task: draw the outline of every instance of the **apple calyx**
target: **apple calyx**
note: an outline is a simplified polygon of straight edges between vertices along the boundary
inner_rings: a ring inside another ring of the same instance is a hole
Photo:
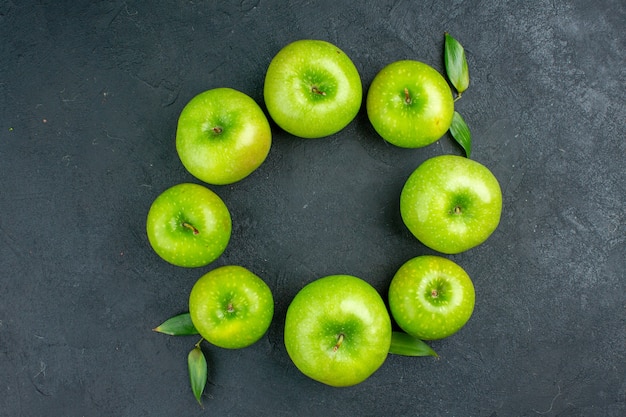
[[[198,235],[200,233],[198,229],[194,226],[187,222],[183,222],[182,225],[183,227],[188,229],[192,231],[194,235]]]
[[[448,285],[440,279],[436,278],[431,284],[426,292],[427,295],[429,295],[428,299],[431,304],[438,306],[444,305],[449,302],[448,297]]]
[[[217,135],[221,134],[223,132],[223,128],[218,126],[216,126],[211,129],[216,135]]]
[[[343,342],[345,337],[344,333],[339,333],[339,335],[337,337],[337,342],[333,348],[333,352],[336,352],[341,346]]]

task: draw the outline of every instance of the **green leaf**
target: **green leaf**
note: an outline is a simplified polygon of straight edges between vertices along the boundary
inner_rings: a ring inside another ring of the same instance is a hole
[[[193,348],[188,355],[188,365],[191,387],[193,393],[198,403],[202,406],[201,396],[204,390],[207,380],[207,364],[206,359],[200,347],[200,342]]]
[[[191,320],[189,313],[185,313],[172,317],[167,320],[160,325],[153,329],[153,331],[169,335],[177,336],[194,335],[198,334],[198,332],[195,328]]]
[[[456,142],[459,143],[464,150],[467,158],[470,158],[472,145],[471,142],[471,134],[468,126],[462,117],[459,113],[455,111],[453,117],[451,125],[449,130]]]
[[[404,356],[431,356],[438,357],[438,354],[427,344],[423,341],[404,332],[394,331],[392,334],[391,345],[389,353],[392,354]]]
[[[450,81],[457,91],[459,96],[469,87],[469,73],[468,66],[464,49],[458,41],[446,32],[445,35],[444,58],[447,75]]]

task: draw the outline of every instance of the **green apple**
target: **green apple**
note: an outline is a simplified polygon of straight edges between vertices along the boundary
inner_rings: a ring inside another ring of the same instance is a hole
[[[383,363],[389,352],[392,331],[390,317],[385,304],[378,292],[370,284],[359,278],[348,275],[331,275],[311,282],[299,291],[287,309],[284,336],[284,340],[288,354],[296,366],[302,373],[315,380],[333,386],[350,386],[362,382],[374,373]]]
[[[344,52],[334,45],[325,41],[305,39],[293,42],[281,49],[271,61],[266,74],[264,86],[264,97],[268,112],[277,125],[293,135],[304,138],[316,138],[328,136],[341,130],[351,122],[359,111],[362,100],[362,86],[360,76],[354,64]]]
[[[207,188],[197,184],[187,183],[182,183],[167,189],[156,198],[149,209],[146,224],[147,235],[150,243],[155,252],[165,260],[175,265],[185,267],[198,267],[207,265],[217,259],[225,250],[229,242],[232,228],[231,218],[228,208],[219,196]]]
[[[210,343],[219,347],[233,349],[246,347],[258,341],[266,332],[270,325],[274,311],[274,303],[272,293],[269,287],[262,279],[246,268],[234,265],[218,267],[204,275],[194,284],[189,297],[189,312],[193,325],[201,336]]]
[[[185,168],[195,177],[209,184],[220,185],[234,183],[248,176],[264,162],[270,150],[271,144],[271,129],[266,116],[257,103],[248,95],[230,88],[216,88],[199,94],[189,101],[183,109],[179,117],[176,135],[176,148],[180,159]]]
[[[436,251],[447,254],[454,254],[462,252],[481,244],[494,232],[500,221],[502,206],[502,195],[498,181],[489,169],[478,162],[457,155],[442,155],[426,160],[409,176],[401,192],[400,201],[401,216],[405,224],[415,237],[425,245]]]
[[[402,60],[390,64],[383,68],[374,78],[369,88],[366,100],[366,108],[369,119],[374,128],[383,139],[392,144],[404,148],[417,148],[426,146],[436,141],[444,135],[450,127],[454,112],[454,101],[451,89],[443,76],[436,70],[427,64],[418,61],[408,60]]]
[[[473,284],[469,276],[459,265],[448,259],[438,256],[418,256],[408,261],[400,267],[392,279],[388,294],[389,305],[392,316],[400,328],[410,335],[423,340],[433,340],[445,338],[455,333],[463,327],[471,317],[475,303],[475,293]]]

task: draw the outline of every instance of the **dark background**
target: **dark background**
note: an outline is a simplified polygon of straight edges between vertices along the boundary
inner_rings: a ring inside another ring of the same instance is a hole
[[[0,415],[5,416],[353,416],[626,416],[626,180],[625,175],[626,121],[626,5],[623,0],[570,1],[373,1],[369,2],[240,0],[218,1],[62,1],[0,0]],[[233,237],[224,255],[208,268],[184,269],[165,264],[150,248],[145,233],[145,217],[152,200],[167,187],[193,179],[184,169],[175,152],[174,139],[178,114],[189,99],[205,89],[228,86],[247,93],[261,104],[265,70],[274,54],[292,40],[314,38],[332,41],[351,57],[362,75],[364,92],[382,66],[400,59],[419,59],[443,71],[443,34],[447,30],[466,47],[472,84],[456,106],[473,130],[474,159],[488,166],[501,181],[505,207],[499,228],[484,245],[451,257],[473,277],[477,295],[476,311],[467,326],[451,338],[431,343],[441,359],[392,357],[367,381],[352,388],[333,389],[306,378],[291,364],[282,342],[284,315],[291,298],[306,283],[328,274],[349,273],[369,281],[384,295],[396,268],[413,256],[432,253],[413,238],[400,220],[398,198],[405,179],[420,162],[438,154],[462,154],[449,135],[425,149],[407,150],[387,145],[372,129],[363,110],[344,131],[325,139],[307,140],[292,137],[273,125],[273,146],[267,161],[247,179],[229,186],[211,187],[227,202],[233,217]],[[171,338],[150,330],[170,316],[187,310],[187,295],[195,280],[213,267],[239,263],[263,277],[276,295],[276,317],[265,338],[251,347],[233,352],[205,346],[210,369],[203,411],[189,389],[185,357],[198,338]]]

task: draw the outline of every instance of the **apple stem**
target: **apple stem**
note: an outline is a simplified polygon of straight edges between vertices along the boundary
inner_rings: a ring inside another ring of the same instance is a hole
[[[221,127],[217,126],[215,127],[212,128],[212,129],[215,134],[221,134],[223,130]]]
[[[325,92],[320,90],[317,86],[312,86],[311,91],[316,94],[325,96],[326,94]]]
[[[227,311],[230,313],[234,312],[234,307],[232,302],[229,302],[227,306]]]
[[[339,349],[343,342],[344,338],[345,337],[343,333],[341,333],[338,335],[338,339],[336,344],[333,348],[333,352],[335,352]]]
[[[405,99],[405,103],[407,104],[411,104],[411,99],[408,88],[405,87],[404,89]]]
[[[188,222],[184,222],[183,221],[182,226],[191,230],[193,230],[192,231],[194,235],[198,235],[199,234],[199,230],[189,223]]]
[[[206,339],[202,338],[195,344],[196,349],[197,348],[200,348],[201,343]]]
[[[456,213],[457,215],[461,214],[462,210],[460,206],[455,206],[454,210],[453,210],[455,215]]]

